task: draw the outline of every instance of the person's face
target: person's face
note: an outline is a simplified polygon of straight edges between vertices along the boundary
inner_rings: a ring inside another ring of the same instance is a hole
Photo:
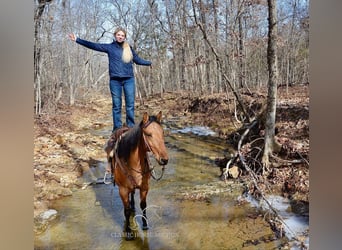
[[[115,38],[117,42],[121,43],[125,40],[126,36],[125,38],[125,33],[123,31],[119,31],[115,34]]]

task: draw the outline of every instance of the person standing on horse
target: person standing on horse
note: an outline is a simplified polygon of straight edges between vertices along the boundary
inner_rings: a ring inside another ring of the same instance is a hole
[[[69,34],[69,38],[79,44],[96,51],[104,52],[108,54],[110,83],[109,83],[112,100],[112,106],[113,126],[112,135],[116,129],[122,128],[122,89],[124,93],[126,109],[126,124],[129,128],[133,127],[135,123],[134,118],[135,92],[135,81],[133,67],[133,63],[139,65],[150,66],[152,65],[151,61],[140,58],[130,45],[126,41],[126,30],[122,28],[117,28],[114,33],[114,41],[111,43],[96,43],[85,40],[78,37],[73,33]]]

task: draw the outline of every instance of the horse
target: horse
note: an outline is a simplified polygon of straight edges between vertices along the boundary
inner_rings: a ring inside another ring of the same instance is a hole
[[[152,174],[152,170],[149,163],[148,152],[152,153],[158,164],[164,167],[168,162],[168,155],[165,144],[164,137],[164,132],[161,123],[162,114],[161,110],[156,116],[150,116],[145,111],[141,122],[133,127],[125,130],[116,140],[115,145],[110,152],[106,150],[107,154],[107,158],[110,165],[113,176],[114,186],[116,183],[119,189],[119,194],[124,207],[124,214],[126,222],[125,230],[126,236],[126,240],[130,240],[134,239],[130,225],[130,219],[131,213],[135,211],[134,194],[136,189],[140,189],[140,207],[143,213],[142,220],[143,226],[142,230],[147,230],[148,226],[146,214],[146,209],[147,205],[146,200],[149,189],[149,181]]]

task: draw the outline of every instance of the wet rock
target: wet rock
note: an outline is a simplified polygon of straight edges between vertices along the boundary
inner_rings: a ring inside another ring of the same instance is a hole
[[[70,196],[72,195],[72,192],[70,188],[67,188],[61,187],[59,183],[54,183],[56,184],[50,183],[49,186],[43,188],[43,190],[39,193],[37,195],[38,198],[45,200],[52,200],[57,199],[61,197]]]
[[[294,213],[297,214],[304,216],[308,216],[309,214],[309,202],[304,201],[300,200],[292,200],[291,203],[291,208]]]
[[[62,135],[59,134],[55,136],[54,139],[57,144],[61,145],[65,143],[65,140]]]
[[[53,209],[50,209],[46,211],[41,214],[40,216],[42,220],[50,221],[56,218],[57,214],[57,211]]]
[[[37,140],[38,140],[40,144],[45,145],[51,144],[51,139],[47,137],[42,137],[44,136],[37,138]]]
[[[105,125],[105,124],[100,122],[96,122],[92,124],[92,128],[95,129],[99,129],[104,127]]]
[[[76,176],[65,175],[61,177],[60,178],[60,182],[61,186],[65,187],[69,187],[73,186],[76,182],[77,179]]]
[[[85,154],[86,152],[85,148],[83,147],[85,146],[81,146],[78,144],[73,143],[68,145],[69,147],[70,152],[75,156],[73,157],[79,157]]]
[[[229,176],[235,179],[238,178],[241,172],[241,170],[236,166],[232,166],[232,167],[228,169]]]
[[[57,211],[53,209],[50,209],[43,212],[34,218],[34,232],[37,234],[39,234],[45,231],[50,222],[57,218]]]
[[[67,188],[62,188],[57,190],[58,192],[57,194],[60,196],[71,196],[72,194],[72,193],[71,189]]]

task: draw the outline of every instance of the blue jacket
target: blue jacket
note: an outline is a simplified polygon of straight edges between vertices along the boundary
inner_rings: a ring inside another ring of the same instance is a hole
[[[115,41],[115,40],[111,43],[106,44],[100,43],[95,43],[78,38],[77,37],[76,42],[86,47],[100,52],[104,52],[108,54],[109,72],[109,77],[134,77],[133,67],[133,63],[140,65],[144,65],[148,66],[152,64],[151,62],[140,58],[132,48],[131,49],[133,56],[133,60],[128,63],[123,62],[121,58],[123,50],[122,45]]]

